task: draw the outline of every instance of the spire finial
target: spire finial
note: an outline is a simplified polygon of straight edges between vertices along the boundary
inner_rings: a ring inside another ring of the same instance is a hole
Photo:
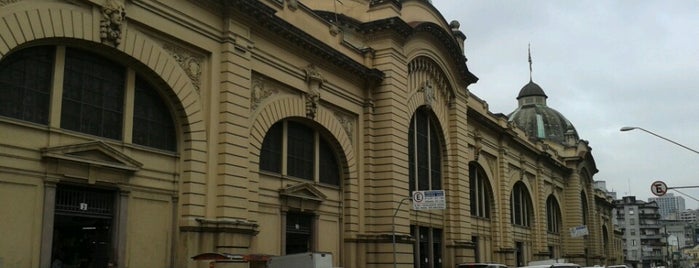
[[[528,49],[528,58],[530,73],[530,83],[532,80],[532,66],[531,49],[531,45],[529,42]]]

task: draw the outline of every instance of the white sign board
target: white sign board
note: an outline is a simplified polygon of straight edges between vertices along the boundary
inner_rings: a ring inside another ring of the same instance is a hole
[[[571,237],[580,237],[590,234],[586,225],[582,225],[576,227],[570,228]]]
[[[444,190],[432,190],[430,191],[414,191],[412,195],[412,202],[414,210],[421,210],[442,209],[446,208],[445,200],[446,202]]]

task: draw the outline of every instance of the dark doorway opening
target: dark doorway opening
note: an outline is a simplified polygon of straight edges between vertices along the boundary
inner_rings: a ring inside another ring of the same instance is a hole
[[[526,265],[524,262],[524,243],[522,242],[517,242],[515,243],[516,249],[516,262],[518,267],[524,266]]]
[[[312,214],[298,213],[291,212],[287,214],[286,237],[285,254],[304,253],[312,250],[312,240],[313,220],[314,216]]]
[[[57,189],[53,231],[52,263],[60,263],[63,267],[96,268],[108,267],[114,256],[113,238],[114,234],[113,219],[115,192],[108,190],[94,189],[72,186],[64,186],[60,185]]]

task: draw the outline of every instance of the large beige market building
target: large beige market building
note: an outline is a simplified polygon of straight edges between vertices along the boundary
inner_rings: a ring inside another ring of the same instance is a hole
[[[611,201],[605,192],[593,188],[593,175],[597,172],[590,148],[565,118],[546,106],[546,93],[532,81],[519,91],[519,108],[508,116],[489,112],[487,103],[467,90],[478,78],[467,69],[464,42],[458,23],[448,23],[428,1],[410,0],[326,0],[0,0],[0,267],[48,267],[57,257],[67,264],[92,263],[93,267],[207,267],[190,257],[206,252],[280,255],[308,251],[330,252],[337,267],[393,267],[395,250],[397,267],[451,267],[460,262],[497,262],[517,267],[535,259],[562,258],[585,265],[620,263],[620,240],[611,223]],[[444,191],[446,209],[413,210],[407,197],[414,191]]]

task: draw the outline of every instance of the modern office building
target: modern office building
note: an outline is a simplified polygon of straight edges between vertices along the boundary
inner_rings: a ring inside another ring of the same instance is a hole
[[[0,267],[45,268],[58,259],[71,266],[118,267],[208,267],[191,258],[202,253],[281,255],[309,251],[330,252],[337,267],[452,267],[461,262],[496,262],[516,267],[537,259],[562,258],[587,266],[619,263],[621,237],[612,227],[612,198],[593,187],[597,169],[588,141],[582,139],[562,114],[547,106],[544,90],[532,81],[523,81],[516,100],[520,105],[511,117],[490,111],[487,104],[467,88],[478,80],[465,63],[465,34],[425,0],[384,1],[352,0],[336,6],[333,1],[301,0],[0,0],[0,245]],[[430,198],[409,201],[415,191]]]
[[[672,193],[668,193],[662,196],[648,198],[648,202],[656,202],[658,206],[660,215],[661,215],[662,219],[676,219],[679,213],[685,211],[685,202],[684,198],[680,196],[676,196]]]

